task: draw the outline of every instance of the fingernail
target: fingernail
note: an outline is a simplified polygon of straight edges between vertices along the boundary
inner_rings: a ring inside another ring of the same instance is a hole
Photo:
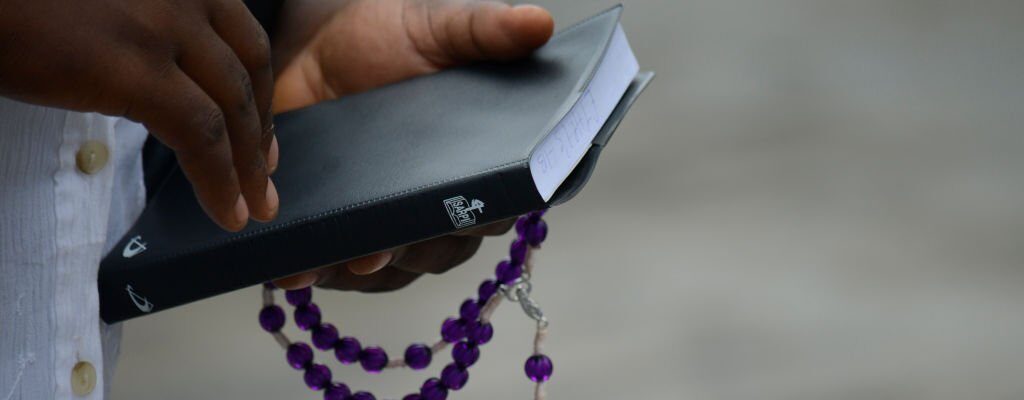
[[[315,284],[319,278],[318,274],[314,272],[307,272],[273,281],[278,288],[288,290],[294,290],[303,289],[311,286]]]
[[[279,160],[279,147],[276,135],[272,137],[272,141],[269,149],[267,162],[268,164],[268,173],[273,174],[276,170],[278,166]]]
[[[357,275],[370,275],[382,269],[390,263],[393,257],[393,253],[389,252],[383,252],[368,256],[349,262],[348,265],[350,272]]]
[[[247,204],[243,196],[239,194],[235,205],[234,212],[235,223],[234,225],[238,227],[238,229],[244,228],[248,220],[249,216],[249,212]]]

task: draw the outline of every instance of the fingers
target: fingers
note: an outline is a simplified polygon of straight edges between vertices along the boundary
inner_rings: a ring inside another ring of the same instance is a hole
[[[514,218],[464,230],[453,234],[398,248],[394,250],[378,253],[344,263],[349,271],[357,275],[369,275],[390,266],[410,272],[438,274],[443,273],[465,262],[474,255],[479,248],[484,236],[498,236],[506,233],[515,225],[515,218]]]
[[[309,271],[272,281],[276,286],[282,289],[289,290],[293,290],[302,289],[316,284],[318,280],[320,280],[321,271]]]
[[[501,236],[508,232],[515,224],[517,218],[512,218],[492,223],[467,229],[454,233],[454,235],[463,236]]]
[[[394,257],[390,265],[398,269],[410,272],[437,274],[443,273],[465,262],[475,254],[482,242],[482,237],[474,236],[463,236],[447,235],[407,246],[396,250]]]
[[[225,118],[220,108],[198,85],[174,65],[157,74],[160,78],[153,80],[154,86],[142,90],[146,95],[135,96],[139,99],[128,111],[126,117],[143,123],[152,134],[175,151],[182,170],[191,183],[200,204],[213,221],[226,230],[237,231],[244,227],[249,217],[249,207],[241,193],[234,167]]]
[[[495,1],[449,1],[447,2],[435,2],[433,7],[428,10],[432,33],[446,43],[438,43],[440,48],[448,50],[451,63],[458,63],[482,60],[511,60],[525,56],[548,41],[553,33],[554,27],[553,19],[549,12],[541,7],[530,5],[511,6]]]
[[[317,284],[322,287],[341,290],[375,293],[393,291],[403,288],[419,278],[421,274],[405,271],[392,267],[388,267],[370,275],[358,275],[351,272],[348,268],[340,267],[330,267],[322,270]]]
[[[394,256],[393,252],[387,251],[370,255],[346,262],[345,265],[351,272],[357,275],[368,275],[378,271],[384,268],[393,260]]]
[[[272,173],[276,169],[278,157],[276,139],[274,135],[273,115],[271,111],[274,87],[269,38],[258,22],[241,1],[216,2],[216,6],[211,12],[211,22],[215,31],[232,50],[248,73],[252,87],[252,91],[261,126],[261,145],[267,161],[267,170]]]
[[[265,154],[262,144],[263,130],[254,91],[249,74],[230,47],[211,31],[208,35],[197,34],[195,42],[185,48],[180,58],[181,69],[193,79],[220,107],[228,134],[236,174],[251,217],[258,220],[267,221],[275,217],[278,209],[278,199],[275,187],[269,179]]]
[[[286,290],[301,289],[315,284],[338,289],[376,292],[394,290],[403,287],[424,273],[437,274],[443,273],[465,262],[474,255],[479,248],[484,236],[494,236],[506,234],[514,225],[515,218],[465,230],[455,234],[441,237],[383,252],[373,254],[340,264],[294,275],[274,281],[275,285]]]

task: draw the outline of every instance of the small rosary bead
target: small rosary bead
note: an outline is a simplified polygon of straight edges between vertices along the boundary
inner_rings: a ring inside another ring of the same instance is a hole
[[[329,350],[333,348],[338,341],[339,335],[337,328],[329,323],[324,323],[312,329],[312,342],[314,347],[321,350]]]
[[[522,238],[518,238],[511,244],[510,249],[510,257],[512,265],[523,265],[526,259],[528,248],[528,241]]]
[[[280,307],[276,305],[269,305],[260,310],[259,316],[259,323],[264,330],[271,333],[280,331],[286,321],[286,316],[284,310]]]
[[[497,292],[498,288],[498,284],[493,280],[487,280],[482,282],[478,289],[478,302],[483,305]]]
[[[473,343],[477,345],[482,345],[488,343],[492,338],[494,333],[493,326],[489,323],[473,322],[467,330],[467,338]]]
[[[308,287],[303,289],[291,290],[287,290],[285,293],[285,297],[288,303],[294,306],[298,306],[302,305],[307,304],[311,301],[312,297],[312,287]]]
[[[359,361],[364,370],[373,374],[380,373],[388,363],[389,359],[387,354],[381,347],[367,347],[359,354]]]
[[[426,368],[432,362],[432,350],[424,344],[412,344],[405,350],[404,357],[405,362],[412,370],[420,370]]]
[[[549,380],[553,372],[553,363],[546,355],[538,354],[530,357],[526,362],[524,368],[526,374],[529,379],[535,382],[545,382]]]
[[[442,325],[441,334],[444,341],[448,343],[453,343],[462,339],[466,336],[465,327],[465,323],[462,319],[447,318]]]
[[[528,229],[527,233],[526,238],[530,245],[534,247],[539,247],[541,243],[545,240],[548,233],[548,228],[546,222],[542,220],[538,220],[536,224],[534,224]]]
[[[469,299],[464,301],[460,307],[460,317],[464,320],[469,321],[473,321],[478,319],[480,315],[480,307],[475,300]]]
[[[351,395],[351,391],[348,386],[343,383],[339,383],[335,382],[330,385],[326,390],[323,395],[324,400],[347,400]]]
[[[320,364],[313,364],[304,372],[304,380],[308,387],[314,390],[321,390],[327,387],[331,380],[331,371],[327,366]]]
[[[362,350],[360,342],[356,338],[350,337],[344,337],[335,344],[335,356],[342,364],[351,364],[356,362],[359,360],[359,356]]]
[[[523,237],[527,232],[528,226],[531,224],[529,215],[518,218],[515,224],[515,229],[518,236]]]
[[[299,341],[288,346],[286,353],[286,357],[289,365],[298,370],[306,369],[312,362],[313,358],[313,350],[306,344]]]
[[[297,306],[294,312],[294,319],[299,329],[306,331],[320,324],[321,320],[321,313],[319,307],[314,303],[308,303],[303,305]]]
[[[448,393],[447,389],[438,378],[430,378],[422,385],[420,394],[423,400],[446,400]]]
[[[502,260],[496,268],[496,277],[498,282],[507,285],[511,284],[522,276],[523,271],[521,266],[515,265],[506,260]]]
[[[463,367],[468,368],[477,362],[480,356],[480,351],[478,347],[472,343],[460,342],[453,346],[452,353],[452,357],[455,362]]]
[[[455,364],[448,364],[443,370],[441,374],[441,381],[448,389],[457,391],[464,387],[468,380],[469,374],[466,369]]]
[[[361,391],[355,393],[346,400],[376,400],[375,396],[368,392]]]
[[[403,397],[402,400],[423,400],[423,397],[419,394],[410,394]]]

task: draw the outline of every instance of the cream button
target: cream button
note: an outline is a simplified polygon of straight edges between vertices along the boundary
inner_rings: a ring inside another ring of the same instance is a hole
[[[71,375],[71,387],[74,394],[78,396],[87,396],[93,391],[96,385],[96,371],[93,365],[88,362],[82,361],[74,365]]]
[[[94,174],[104,168],[109,159],[109,152],[107,148],[103,143],[94,141],[86,141],[79,149],[76,155],[76,164],[78,169],[82,172],[89,175]]]

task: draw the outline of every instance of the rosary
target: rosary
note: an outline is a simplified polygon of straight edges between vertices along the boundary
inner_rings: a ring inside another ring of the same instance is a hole
[[[524,369],[526,376],[536,384],[534,394],[536,400],[544,400],[543,384],[551,377],[553,370],[552,360],[542,353],[542,345],[547,333],[548,322],[538,304],[530,298],[532,269],[531,252],[538,249],[547,236],[547,225],[543,219],[544,211],[536,211],[521,217],[515,223],[517,237],[511,244],[508,258],[497,265],[494,279],[485,280],[479,287],[476,299],[468,299],[459,307],[459,317],[445,319],[440,328],[441,340],[430,346],[421,343],[411,344],[406,348],[403,359],[391,360],[383,348],[372,346],[363,347],[357,339],[352,337],[340,337],[337,328],[329,323],[322,322],[319,307],[312,301],[312,288],[286,291],[285,296],[288,303],[295,307],[293,316],[298,329],[310,332],[312,346],[323,351],[333,351],[336,358],[343,364],[358,363],[368,373],[377,374],[386,369],[399,368],[424,369],[429,366],[434,355],[451,345],[453,362],[444,367],[439,378],[428,378],[416,393],[406,395],[402,400],[446,400],[450,391],[458,391],[466,385],[469,377],[468,370],[480,357],[480,348],[491,340],[494,331],[489,318],[504,299],[519,303],[527,316],[536,321],[537,326],[533,354],[525,362]],[[304,342],[292,342],[281,330],[286,321],[286,312],[274,302],[274,286],[268,282],[263,289],[263,307],[258,315],[261,327],[272,335],[285,351],[288,364],[294,368],[302,371],[305,384],[314,391],[323,391],[323,400],[377,400],[373,394],[363,391],[352,392],[346,384],[332,380],[331,370],[325,365],[315,363],[312,347]]]

